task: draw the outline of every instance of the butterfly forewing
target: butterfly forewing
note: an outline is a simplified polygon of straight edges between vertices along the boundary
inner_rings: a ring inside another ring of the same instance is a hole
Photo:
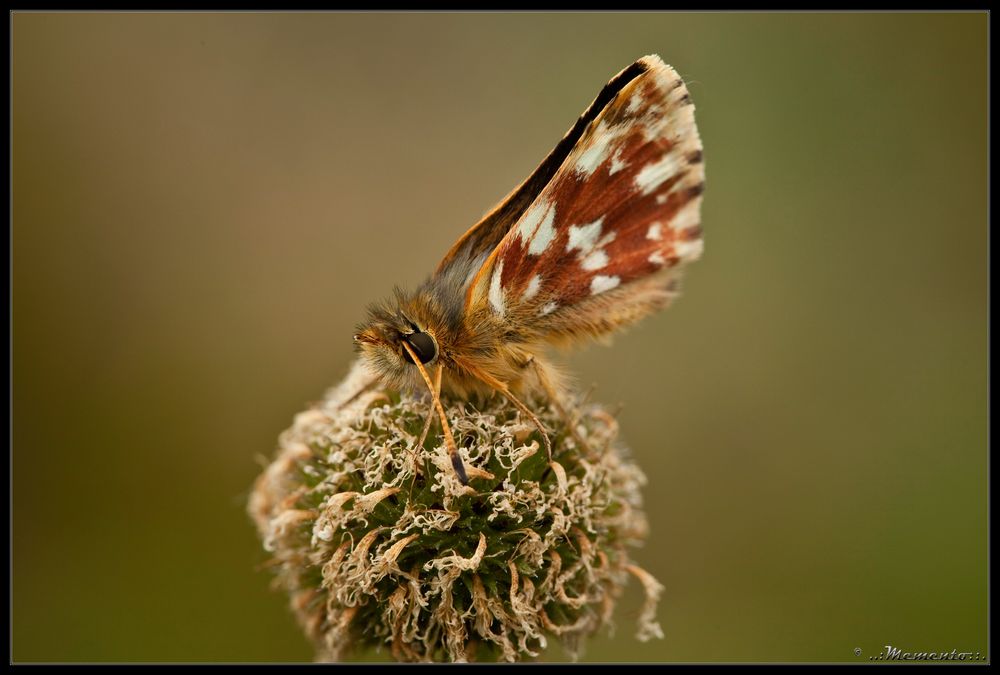
[[[645,57],[613,79],[601,94],[608,100],[598,99],[574,129],[584,126],[555,172],[511,226],[475,276],[467,292],[467,313],[482,305],[499,316],[531,328],[525,332],[543,336],[546,331],[602,333],[635,320],[669,301],[680,267],[700,256],[702,245],[699,211],[704,180],[701,146],[687,89],[674,70],[655,57]],[[603,316],[587,316],[598,310]]]

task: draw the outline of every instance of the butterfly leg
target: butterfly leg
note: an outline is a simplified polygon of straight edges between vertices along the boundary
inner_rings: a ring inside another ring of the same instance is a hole
[[[542,436],[549,462],[552,462],[552,450],[551,441],[545,428],[535,414],[509,390],[508,386],[485,372],[473,367],[466,366],[466,370],[474,376],[500,393],[532,421]]]
[[[539,384],[545,392],[551,403],[564,422],[574,440],[579,448],[589,455],[593,455],[590,445],[578,432],[576,426],[578,419],[576,415],[571,415],[567,409],[561,404],[562,397],[550,378],[544,364],[541,363],[531,354],[523,365],[525,369],[531,367]]]
[[[414,365],[416,365],[432,396],[432,407],[436,409],[441,423],[446,445],[452,465],[459,479],[463,485],[468,485],[468,477],[444,411],[439,394],[418,357],[406,341],[402,341],[402,345],[409,353]],[[440,386],[441,366],[439,363],[437,375],[437,379]]]

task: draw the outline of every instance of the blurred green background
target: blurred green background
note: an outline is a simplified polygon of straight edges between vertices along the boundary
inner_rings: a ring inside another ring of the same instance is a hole
[[[987,651],[987,254],[986,193],[987,18],[986,14],[13,14],[13,660],[18,661],[309,661],[313,653],[260,565],[266,558],[244,508],[249,488],[291,418],[342,376],[353,357],[351,334],[367,303],[423,279],[456,237],[534,168],[613,74],[642,54],[658,53],[688,81],[706,154],[705,257],[688,272],[682,300],[605,347],[588,348],[568,359],[582,386],[597,382],[597,400],[624,404],[621,428],[647,474],[651,541],[635,557],[667,587],[658,613],[667,638],[641,645],[631,636],[642,596],[635,582],[616,612],[617,633],[591,641],[586,661],[865,661],[888,643],[912,651]]]

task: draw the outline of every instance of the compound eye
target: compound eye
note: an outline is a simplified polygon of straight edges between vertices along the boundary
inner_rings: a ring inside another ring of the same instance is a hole
[[[422,332],[416,332],[411,334],[403,336],[403,338],[423,364],[430,362],[436,357],[437,353],[436,345],[433,339],[429,334]],[[414,363],[408,351],[404,349],[403,354],[404,359],[408,362]]]

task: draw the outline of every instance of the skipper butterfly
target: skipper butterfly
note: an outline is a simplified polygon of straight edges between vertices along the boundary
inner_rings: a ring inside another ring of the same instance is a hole
[[[395,389],[427,386],[434,406],[423,431],[424,438],[436,412],[440,420],[446,445],[459,480],[469,482],[440,400],[442,390],[461,397],[498,391],[539,427],[551,460],[551,444],[543,426],[519,396],[538,391],[559,408],[559,378],[542,351],[549,345],[567,345],[608,335],[668,305],[677,293],[681,269],[702,254],[700,211],[704,181],[703,155],[690,95],[678,74],[655,55],[641,58],[616,75],[533,173],[455,243],[432,274],[413,294],[397,290],[394,299],[369,307],[369,316],[354,338],[376,381]]]

